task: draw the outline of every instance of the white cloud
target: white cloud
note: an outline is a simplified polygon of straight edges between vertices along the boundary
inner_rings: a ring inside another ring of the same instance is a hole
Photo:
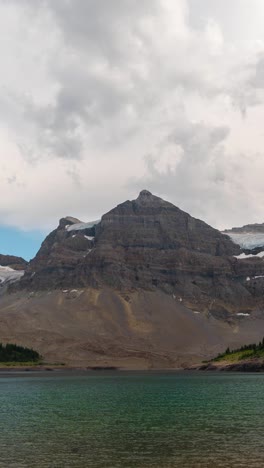
[[[137,191],[146,185],[190,212],[220,227],[262,220],[264,190],[260,175],[264,169],[262,161],[263,135],[261,123],[263,119],[263,70],[264,34],[245,30],[246,3],[242,10],[237,2],[224,13],[222,8],[213,8],[206,2],[195,3],[191,0],[103,0],[99,2],[92,0],[0,0],[1,55],[0,96],[0,222],[27,228],[46,228],[56,224],[58,218],[68,214],[87,220],[94,219],[117,203],[137,195]],[[260,2],[255,0],[255,11],[250,13],[259,25],[258,16],[263,9]],[[229,15],[236,24],[236,38],[230,36]]]

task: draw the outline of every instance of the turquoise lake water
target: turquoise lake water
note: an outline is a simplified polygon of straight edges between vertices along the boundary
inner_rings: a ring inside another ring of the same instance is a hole
[[[260,374],[148,373],[91,373],[84,375],[55,375],[51,373],[46,376],[29,375],[0,377],[0,467],[59,467],[164,468],[175,467],[179,468],[208,467],[241,468],[264,467],[264,375]]]

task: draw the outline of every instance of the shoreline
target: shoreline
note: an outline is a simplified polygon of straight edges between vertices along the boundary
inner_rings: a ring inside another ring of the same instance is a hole
[[[249,374],[256,373],[260,374],[264,373],[264,363],[259,364],[259,366],[248,363],[234,364],[226,366],[216,366],[209,363],[200,366],[188,368],[158,369],[144,369],[114,368],[95,369],[83,367],[25,367],[10,367],[8,368],[0,367],[0,379],[6,377],[37,377],[60,376],[64,377],[71,376],[103,376],[126,375],[167,374],[177,374],[182,375],[195,374],[199,375],[203,374],[208,375],[213,374],[234,373]]]
[[[24,374],[22,375],[35,374],[37,375],[42,374],[53,374],[60,375],[65,374],[69,375],[74,374],[83,374],[98,375],[102,374],[106,375],[110,374],[127,373],[170,373],[180,373],[187,372],[182,368],[168,368],[146,369],[139,368],[137,369],[126,368],[110,367],[102,367],[94,366],[96,367],[76,366],[63,367],[55,366],[19,366],[5,367],[1,366],[0,369],[0,376],[8,374]]]
[[[200,372],[239,372],[248,373],[255,372],[260,373],[264,372],[264,361],[251,361],[247,361],[235,362],[231,363],[225,362],[220,363],[210,362],[202,364],[198,366],[191,367],[185,369],[190,371],[192,370]]]

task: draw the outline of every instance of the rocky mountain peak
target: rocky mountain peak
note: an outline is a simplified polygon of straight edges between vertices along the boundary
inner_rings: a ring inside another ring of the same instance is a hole
[[[143,197],[153,197],[152,193],[149,191],[145,189],[143,189],[139,194],[138,198]]]
[[[163,199],[157,196],[152,194],[150,191],[146,190],[142,190],[139,194],[138,198],[133,202],[140,206],[153,207],[169,205],[169,202],[164,201]]]
[[[32,260],[20,285],[31,290],[40,290],[49,288],[82,287],[91,286],[99,288],[107,286],[121,291],[158,289],[184,299],[191,304],[207,304],[217,299],[222,304],[228,302],[227,289],[232,297],[240,297],[245,301],[249,294],[244,285],[248,286],[250,282],[245,280],[249,276],[262,276],[261,262],[252,264],[251,271],[245,264],[245,273],[243,263],[238,271],[239,261],[233,256],[241,254],[241,248],[232,242],[230,238],[202,221],[194,218],[171,203],[156,196],[147,190],[142,190],[136,200],[123,202],[104,215],[99,223],[83,223],[72,217],[61,218],[59,227],[46,238],[34,260]],[[237,275],[243,279],[234,281]]]
[[[137,201],[141,202],[145,202],[149,203],[155,200],[155,198],[159,198],[154,196],[153,195],[150,191],[146,190],[142,190],[139,194]]]

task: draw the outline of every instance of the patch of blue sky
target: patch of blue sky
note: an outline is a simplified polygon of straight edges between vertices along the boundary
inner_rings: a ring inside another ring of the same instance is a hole
[[[40,246],[47,234],[47,232],[40,231],[36,230],[28,231],[23,231],[16,228],[4,226],[0,226],[0,254],[9,255],[13,255],[17,256],[22,257],[27,260],[32,259],[36,254],[40,247]]]

